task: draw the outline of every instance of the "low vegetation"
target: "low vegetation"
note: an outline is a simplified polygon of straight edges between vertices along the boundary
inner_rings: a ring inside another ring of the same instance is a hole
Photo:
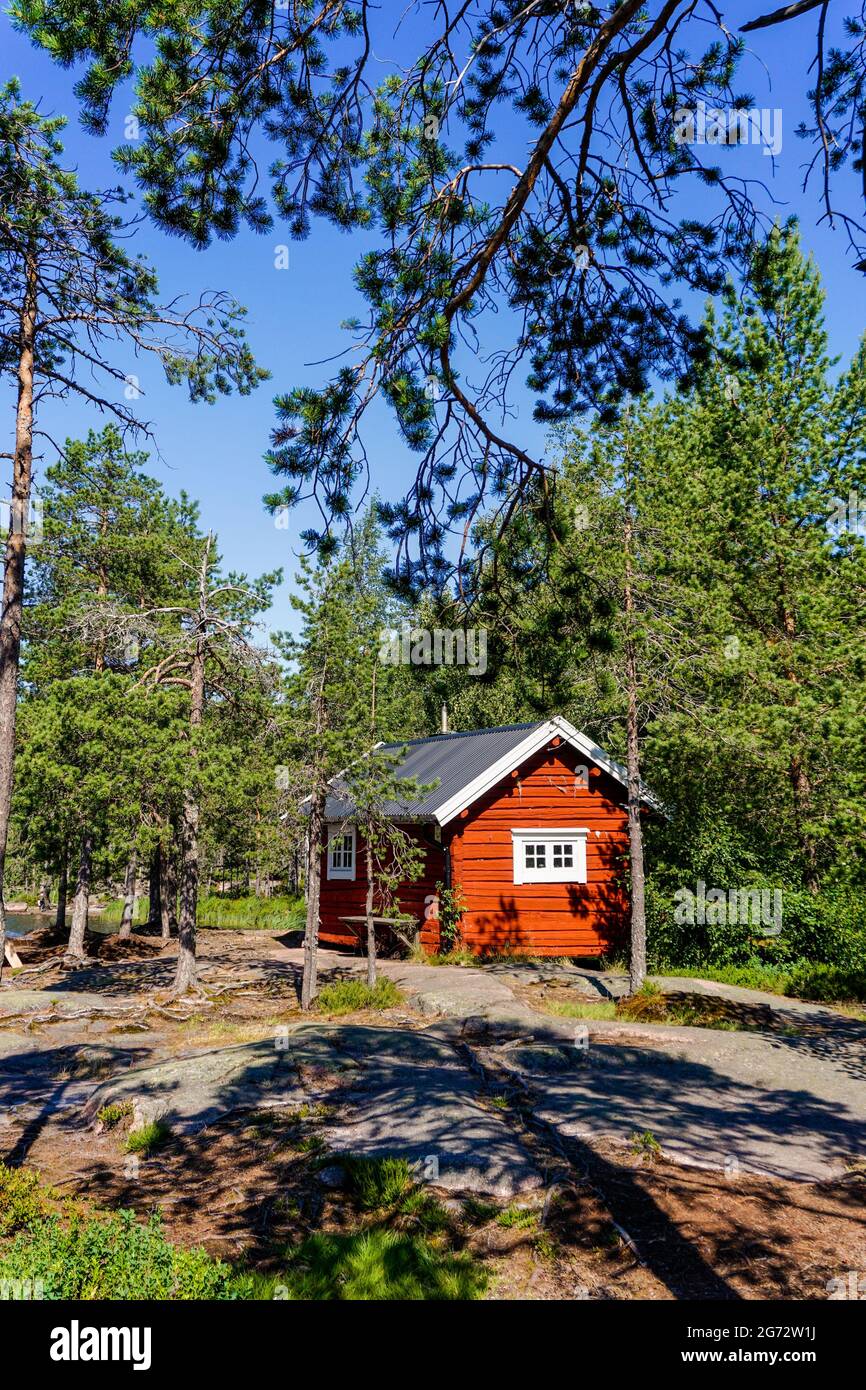
[[[124,1151],[128,1154],[138,1154],[146,1157],[164,1147],[171,1137],[170,1127],[162,1121],[151,1121],[135,1129],[130,1131],[124,1143]]]
[[[111,1130],[117,1127],[123,1120],[132,1115],[133,1111],[133,1105],[131,1101],[122,1101],[124,1102],[111,1103],[103,1107],[98,1111],[97,1118],[104,1130]]]
[[[482,1296],[488,1280],[484,1269],[468,1252],[455,1250],[451,1219],[440,1203],[417,1184],[407,1160],[388,1157],[379,1159],[344,1159],[348,1189],[363,1216],[358,1228],[345,1232],[318,1232],[287,1253],[286,1287],[292,1298],[323,1300],[471,1300]]]
[[[720,965],[707,963],[691,967],[669,967],[658,972],[662,975],[704,979],[815,1002],[832,1003],[866,1003],[866,970],[846,968],[803,959],[785,963],[772,963],[754,959],[741,964]]]
[[[388,1159],[345,1159],[348,1211],[345,1230],[315,1232],[282,1252],[280,1273],[264,1276],[209,1256],[203,1249],[185,1249],[166,1239],[158,1212],[142,1223],[132,1211],[93,1212],[41,1185],[37,1173],[0,1164],[0,1285],[40,1290],[40,1297],[68,1300],[116,1299],[459,1300],[479,1298],[488,1284],[484,1267],[463,1250],[447,1210],[416,1181],[406,1160]]]
[[[405,1004],[405,998],[392,980],[382,976],[372,988],[360,979],[343,980],[323,987],[317,997],[317,1006],[320,1012],[332,1015],[341,1015],[368,1009],[384,1010]]]
[[[241,896],[210,894],[199,897],[197,912],[197,923],[200,928],[235,930],[258,930],[280,932],[303,930],[305,911],[303,898],[288,896],[261,897],[253,895]],[[103,921],[120,922],[124,901],[116,899],[107,903],[100,916]],[[148,898],[138,899],[134,921],[135,925],[142,925],[147,921],[149,912]]]
[[[36,1173],[0,1166],[0,1282],[38,1288],[44,1298],[62,1300],[125,1299],[167,1300],[271,1298],[274,1281],[240,1271],[198,1249],[186,1250],[166,1240],[158,1214],[141,1224],[130,1210],[90,1215],[73,1202],[60,1202],[50,1190],[41,1188]]]

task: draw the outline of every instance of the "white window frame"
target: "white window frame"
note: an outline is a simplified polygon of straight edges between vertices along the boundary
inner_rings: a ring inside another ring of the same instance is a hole
[[[587,860],[586,849],[588,828],[574,827],[551,828],[547,827],[521,827],[511,829],[513,849],[513,884],[538,883],[587,883]],[[555,843],[567,843],[573,846],[573,865],[569,867],[554,868],[552,862],[552,848]],[[526,846],[543,843],[547,848],[545,868],[526,867]]]
[[[356,832],[354,826],[331,825],[328,829],[327,864],[327,880],[335,880],[354,881],[356,877],[357,848],[356,843]],[[335,840],[349,838],[351,843],[352,862],[350,867],[333,865],[333,844]]]

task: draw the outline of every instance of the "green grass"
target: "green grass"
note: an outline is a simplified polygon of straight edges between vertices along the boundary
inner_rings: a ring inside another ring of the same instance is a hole
[[[287,1285],[291,1298],[307,1300],[393,1301],[420,1300],[471,1300],[480,1297],[486,1285],[485,1273],[469,1255],[437,1250],[424,1236],[379,1226],[348,1234],[316,1234],[309,1237],[292,1253],[287,1274]]]
[[[373,990],[361,979],[344,980],[323,987],[316,998],[316,1005],[319,1011],[331,1015],[340,1015],[367,1009],[383,1010],[405,1004],[404,996],[389,978],[381,976]]]
[[[539,1213],[532,1209],[511,1205],[498,1213],[495,1219],[496,1224],[507,1229],[516,1229],[520,1230],[533,1229],[539,1225]]]
[[[302,898],[289,896],[259,897],[252,895],[240,897],[230,897],[219,895],[209,895],[199,898],[197,910],[197,925],[204,929],[227,930],[256,930],[285,932],[304,929],[305,906]],[[104,911],[99,914],[100,919],[109,922],[120,922],[124,900],[116,899],[106,904]],[[148,900],[145,896],[137,901],[134,923],[140,925],[147,921],[149,913]]]
[[[415,1183],[408,1162],[404,1159],[389,1156],[377,1159],[369,1159],[350,1156],[343,1160],[351,1190],[355,1195],[362,1210],[375,1211],[398,1204],[413,1190]]]
[[[244,1272],[197,1249],[186,1250],[166,1240],[157,1214],[142,1225],[131,1211],[86,1215],[69,1201],[57,1207],[54,1193],[40,1186],[37,1174],[26,1170],[10,1169],[0,1162],[0,1283],[41,1285],[41,1297],[56,1300],[114,1300],[261,1299],[273,1297],[274,1280]]]
[[[445,952],[428,953],[419,945],[410,954],[409,958],[413,963],[434,966],[460,966],[470,968],[477,968],[485,964],[481,957],[466,949],[460,948]]]
[[[41,1287],[40,1297],[59,1300],[311,1299],[320,1300],[465,1300],[480,1298],[488,1284],[485,1269],[471,1254],[452,1249],[451,1218],[438,1201],[415,1182],[406,1160],[386,1158],[373,1160],[344,1159],[352,1195],[362,1214],[354,1228],[336,1233],[316,1232],[285,1253],[285,1272],[263,1277],[211,1257],[202,1249],[184,1249],[166,1239],[158,1214],[143,1225],[130,1210],[91,1214],[40,1185],[37,1174],[0,1165],[0,1282]]]
[[[616,1015],[616,1004],[612,1001],[588,1002],[556,1001],[546,1001],[542,1000],[539,1005],[545,1012],[561,1017],[579,1019],[614,1019]]]
[[[439,1202],[416,1183],[408,1161],[393,1156],[373,1159],[346,1157],[340,1160],[346,1170],[349,1190],[361,1212],[375,1218],[373,1223],[348,1232],[312,1234],[289,1253],[285,1287],[290,1298],[311,1300],[469,1300],[479,1298],[486,1288],[487,1276],[481,1265],[468,1253],[458,1253],[449,1247],[450,1217]]]
[[[866,971],[855,971],[804,960],[782,964],[772,964],[756,960],[745,964],[721,966],[707,964],[696,967],[678,967],[669,965],[655,973],[669,977],[698,978],[816,1002],[833,1003],[866,1003]]]
[[[124,1152],[131,1154],[140,1154],[147,1156],[165,1146],[171,1136],[170,1126],[161,1121],[151,1121],[137,1129],[130,1131],[124,1144]]]
[[[712,996],[693,995],[686,999],[666,995],[657,984],[648,980],[636,994],[625,997],[616,1004],[616,1017],[631,1022],[699,1027],[727,1031],[748,1030],[749,1019],[738,1017],[736,1005]]]

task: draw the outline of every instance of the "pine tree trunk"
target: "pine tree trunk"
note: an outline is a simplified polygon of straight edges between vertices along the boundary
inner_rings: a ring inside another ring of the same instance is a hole
[[[159,908],[162,942],[168,942],[171,937],[171,903],[170,888],[171,890],[169,856],[163,844],[159,851],[159,882],[160,886],[159,899]]]
[[[303,970],[301,1000],[301,1010],[310,1010],[317,992],[317,954],[318,950],[322,844],[326,793],[319,789],[311,804],[308,829],[307,907],[303,951]]]
[[[92,879],[92,855],[93,841],[92,832],[87,828],[82,833],[71,929],[64,960],[73,963],[79,963],[86,960],[85,941],[85,934],[88,922],[89,897]]]
[[[633,630],[634,600],[632,565],[632,526],[630,513],[627,513],[625,532],[625,586],[626,634],[628,827],[631,883],[630,989],[633,995],[643,987],[646,977],[646,942],[645,875],[641,818],[641,788],[639,752],[637,663]]]
[[[64,844],[63,855],[60,868],[58,887],[57,910],[55,922],[55,930],[59,932],[65,931],[66,925],[66,912],[68,888],[68,849]]]
[[[166,853],[166,862],[164,878],[164,890],[168,908],[169,933],[176,934],[178,930],[178,864],[180,852],[179,846],[180,832],[178,822],[174,818],[172,824],[173,838],[172,843]]]
[[[180,883],[179,946],[177,970],[173,990],[175,994],[182,995],[197,990],[196,934],[197,903],[198,895],[198,843],[199,809],[195,794],[190,792],[185,796],[181,825],[181,868]]]
[[[375,988],[377,977],[377,967],[375,929],[375,925],[373,913],[374,897],[373,858],[371,848],[368,842],[366,849],[366,863],[367,887],[365,908],[367,936],[367,983],[370,989]]]
[[[5,893],[5,867],[13,785],[17,688],[19,668],[26,543],[25,530],[29,514],[32,479],[33,409],[38,278],[35,252],[27,252],[24,296],[19,317],[18,385],[10,528],[5,547],[2,616],[0,620],[0,984],[5,962],[6,926]]]
[[[212,537],[209,536],[204,550],[199,581],[199,603],[197,633],[190,675],[190,756],[191,770],[184,796],[181,824],[181,866],[178,964],[173,990],[173,994],[180,995],[197,991],[196,928],[199,881],[199,813],[198,732],[203,720],[205,700],[205,662],[207,647],[207,588]]]
[[[134,850],[130,856],[126,871],[124,891],[124,903],[119,932],[119,938],[126,939],[131,936],[135,912],[137,893],[137,856]]]
[[[820,890],[820,881],[816,847],[813,839],[804,827],[810,813],[812,796],[811,785],[799,755],[794,754],[791,758],[789,765],[789,775],[793,796],[795,829],[803,863],[802,876],[804,885],[811,894],[818,894]]]
[[[160,900],[161,896],[160,879],[160,852],[158,848],[151,853],[149,868],[148,887],[149,898],[147,927],[155,928],[160,925]]]

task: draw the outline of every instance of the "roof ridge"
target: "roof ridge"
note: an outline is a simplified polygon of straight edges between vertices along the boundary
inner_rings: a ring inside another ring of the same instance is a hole
[[[471,730],[452,731],[410,739],[398,740],[380,745],[386,748],[398,748],[406,746],[415,746],[426,743],[451,739],[482,736],[482,735],[536,728],[548,721],[543,719]]]

